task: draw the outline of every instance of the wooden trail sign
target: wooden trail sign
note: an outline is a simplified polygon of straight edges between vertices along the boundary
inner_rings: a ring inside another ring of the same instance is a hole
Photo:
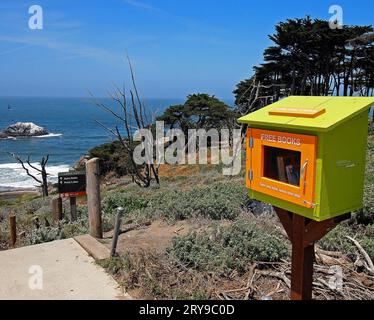
[[[85,172],[68,172],[64,173],[58,173],[58,187],[59,193],[61,198],[75,197],[82,196],[86,195],[86,176]]]
[[[86,172],[68,172],[66,173],[59,173],[58,178],[58,187],[60,198],[70,198],[70,205],[71,221],[77,221],[77,204],[76,197],[82,196],[86,195]]]

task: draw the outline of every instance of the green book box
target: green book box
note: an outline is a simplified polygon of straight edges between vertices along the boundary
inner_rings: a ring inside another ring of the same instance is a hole
[[[239,119],[240,123],[248,124],[247,137],[246,182],[250,197],[317,221],[322,221],[360,209],[363,205],[363,195],[368,127],[368,111],[370,106],[374,105],[374,98],[350,97],[317,97],[291,96],[252,113]]]

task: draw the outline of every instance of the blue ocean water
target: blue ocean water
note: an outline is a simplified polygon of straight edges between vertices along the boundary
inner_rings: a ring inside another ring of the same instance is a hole
[[[9,188],[33,187],[35,182],[28,178],[8,152],[15,153],[25,158],[29,154],[33,163],[39,162],[42,156],[49,154],[50,156],[48,171],[51,175],[52,180],[56,178],[58,172],[67,170],[83,155],[91,148],[106,142],[112,141],[113,137],[103,128],[94,121],[98,120],[111,128],[121,123],[96,106],[92,98],[46,98],[0,97],[0,130],[17,122],[32,122],[45,128],[51,135],[47,137],[38,137],[23,139],[0,139],[0,191]],[[147,110],[153,114],[160,115],[169,105],[183,103],[182,99],[144,99]],[[116,107],[108,98],[99,100],[114,108]],[[7,110],[10,104],[11,109]]]

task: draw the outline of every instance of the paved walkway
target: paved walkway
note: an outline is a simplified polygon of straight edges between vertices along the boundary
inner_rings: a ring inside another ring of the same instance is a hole
[[[103,300],[122,299],[126,298],[119,288],[117,282],[95,263],[94,259],[73,239],[68,239],[43,244],[4,251],[0,251],[0,299],[45,299],[49,300],[54,299],[70,300],[87,299]],[[42,289],[38,288],[42,285]]]

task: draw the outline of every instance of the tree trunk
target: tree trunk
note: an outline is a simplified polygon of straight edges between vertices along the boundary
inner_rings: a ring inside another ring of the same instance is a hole
[[[44,166],[42,169],[42,182],[43,180],[42,187],[43,197],[48,197],[49,195],[48,189],[47,174]]]

